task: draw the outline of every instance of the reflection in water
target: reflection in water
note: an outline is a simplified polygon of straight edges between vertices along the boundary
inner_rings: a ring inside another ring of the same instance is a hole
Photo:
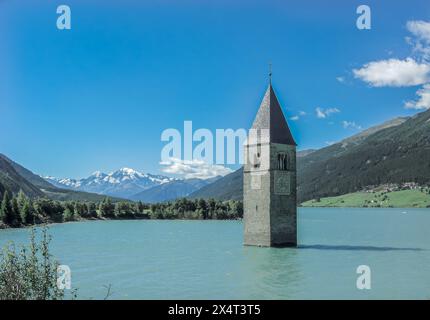
[[[251,298],[266,299],[272,299],[275,297],[279,299],[289,299],[293,298],[298,289],[303,276],[300,265],[297,249],[291,248],[267,248],[247,246],[243,248],[243,270],[246,270],[244,279],[247,288],[252,287],[251,292],[259,292],[259,294]]]

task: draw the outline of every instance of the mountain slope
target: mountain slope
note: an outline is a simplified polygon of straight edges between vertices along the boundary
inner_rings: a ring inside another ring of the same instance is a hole
[[[19,175],[35,186],[41,188],[50,188],[54,187],[54,186],[39,176],[10,159],[1,153],[0,156],[1,157],[9,163],[15,170]]]
[[[47,182],[39,176],[10,159],[4,155],[0,153],[0,183],[2,186],[0,189],[6,189],[13,193],[17,193],[20,189],[28,196],[33,198],[40,197],[47,197],[53,200],[71,200],[94,201],[101,201],[106,197],[97,194],[61,189]],[[112,200],[120,200],[115,198]]]
[[[204,199],[212,198],[222,200],[242,200],[243,196],[243,169],[241,168],[236,171],[229,174],[212,183],[205,186],[189,195],[190,198],[206,198]]]
[[[138,201],[142,201],[148,203],[162,202],[172,200],[179,198],[186,197],[195,191],[205,186],[214,180],[190,179],[180,180],[174,181],[157,186],[154,187],[141,192],[130,198],[133,200]]]
[[[316,151],[315,149],[308,149],[304,150],[298,151],[297,152],[296,154],[298,158],[304,157]]]
[[[93,193],[77,191],[69,190],[58,188],[54,188],[50,189],[43,189],[44,195],[48,198],[53,200],[64,201],[86,201],[99,202],[103,201],[106,197],[105,195],[101,195]],[[113,202],[124,201],[124,199],[116,197],[110,197]]]
[[[326,161],[334,157],[340,156],[346,153],[354,147],[360,144],[371,135],[388,128],[395,127],[402,124],[410,118],[400,117],[385,122],[380,125],[373,126],[354,135],[324,148],[315,151],[302,157],[300,157],[298,152],[298,157],[302,158],[298,162],[298,171],[300,172],[305,169],[308,165],[313,163],[322,161]]]
[[[26,194],[31,197],[41,197],[44,195],[43,192],[20,175],[17,172],[11,164],[9,159],[0,153],[0,183],[2,184],[3,188],[8,190],[13,193],[18,193],[20,189]]]
[[[430,183],[430,122],[430,110],[418,114],[413,117],[390,123],[371,133],[357,140],[346,139],[341,142],[313,153],[301,159],[298,163],[298,188],[299,202],[321,197],[334,196],[362,190],[365,186],[393,183],[416,182],[420,184]]]

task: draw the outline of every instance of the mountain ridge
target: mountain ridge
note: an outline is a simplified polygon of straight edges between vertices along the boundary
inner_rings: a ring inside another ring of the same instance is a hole
[[[20,189],[24,192],[30,197],[39,197],[44,195],[42,191],[27,180],[18,173],[12,164],[10,159],[4,155],[0,153],[0,182],[5,190],[8,190],[14,193],[18,193]]]
[[[15,194],[22,190],[25,194],[31,198],[49,198],[53,200],[68,200],[99,201],[103,200],[105,196],[89,193],[63,189],[57,187],[47,182],[39,176],[15,162],[3,154],[0,154],[0,193],[2,194],[7,190]],[[121,200],[117,198],[113,198],[114,201]]]
[[[194,178],[195,179],[189,179],[177,180],[162,184],[143,191],[131,197],[132,200],[137,201],[142,201],[146,203],[150,203],[163,202],[174,200],[180,198],[188,197],[192,193],[200,189],[205,186],[214,182],[221,177],[214,177],[206,180]]]
[[[78,191],[88,192],[129,199],[134,195],[138,193],[156,186],[176,180],[176,179],[165,176],[146,173],[142,173],[136,170],[125,167],[107,174],[100,171],[96,171],[89,176],[81,179],[59,178],[48,176],[43,178],[50,183],[58,187]]]

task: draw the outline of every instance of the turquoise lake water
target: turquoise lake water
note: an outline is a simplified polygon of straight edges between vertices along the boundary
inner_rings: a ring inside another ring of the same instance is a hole
[[[53,238],[51,245],[52,253],[72,270],[72,286],[78,288],[79,299],[100,299],[105,296],[107,284],[112,286],[112,299],[346,299],[430,299],[430,209],[363,209],[299,208],[299,249],[244,247],[242,243],[242,221],[168,221],[152,220],[118,221],[94,221],[59,224],[50,226],[49,232]],[[28,240],[29,229],[0,230],[0,246],[9,240],[25,244]],[[357,275],[356,268],[360,265],[368,265],[371,270],[371,290],[358,290],[356,286]]]

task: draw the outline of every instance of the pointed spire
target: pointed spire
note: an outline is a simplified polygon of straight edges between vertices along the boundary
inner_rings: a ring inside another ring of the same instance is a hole
[[[269,84],[253,124],[252,129],[256,129],[258,130],[265,129],[269,129],[269,137],[267,137],[269,142],[276,143],[292,145],[297,145],[294,140],[275,93],[271,83]]]

